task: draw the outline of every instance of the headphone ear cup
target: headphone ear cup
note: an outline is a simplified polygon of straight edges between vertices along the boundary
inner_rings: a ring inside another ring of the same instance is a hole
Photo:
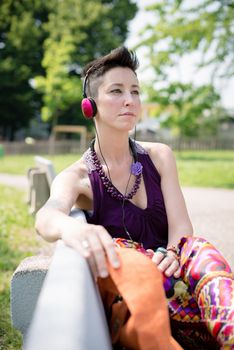
[[[97,107],[95,101],[91,98],[84,98],[81,103],[81,107],[83,115],[88,119],[90,119],[94,117],[96,115],[97,111]]]

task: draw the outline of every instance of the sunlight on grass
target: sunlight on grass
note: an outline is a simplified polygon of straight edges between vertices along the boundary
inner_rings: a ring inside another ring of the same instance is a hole
[[[36,254],[38,251],[45,243],[39,240],[34,231],[34,220],[28,213],[28,208],[25,199],[25,194],[20,191],[0,185],[0,191],[1,195],[0,202],[0,269],[1,272],[0,277],[0,350],[20,350],[22,346],[21,336],[19,332],[15,330],[11,327],[10,312],[10,281],[14,271],[22,259],[28,256]]]
[[[13,174],[26,175],[29,168],[35,166],[34,157],[34,155],[11,155],[3,157],[0,161],[0,173],[6,173]],[[71,155],[53,155],[55,156],[47,155],[42,155],[42,157],[44,157],[52,161],[54,165],[57,174],[59,172],[76,161],[80,158],[80,155],[77,155],[73,154]]]
[[[182,186],[218,187],[234,189],[234,151],[184,151],[180,152],[175,152],[178,168],[180,181]],[[29,168],[34,166],[34,156],[30,155],[22,155],[18,156],[6,156],[0,160],[0,172],[5,173],[26,175]],[[55,156],[43,155],[54,163],[56,174],[74,162],[79,159],[80,155],[72,154],[67,155],[53,155]]]
[[[188,151],[184,152],[176,153],[177,163],[180,181],[183,186],[213,187],[234,189],[234,151],[203,151],[197,152]]]

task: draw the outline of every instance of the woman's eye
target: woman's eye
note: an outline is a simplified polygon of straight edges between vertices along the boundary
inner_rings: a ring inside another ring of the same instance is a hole
[[[137,95],[139,95],[139,91],[138,90],[134,90],[133,89],[132,94]]]
[[[121,90],[119,89],[114,89],[110,91],[112,92],[110,93],[118,93],[116,94],[121,93]]]

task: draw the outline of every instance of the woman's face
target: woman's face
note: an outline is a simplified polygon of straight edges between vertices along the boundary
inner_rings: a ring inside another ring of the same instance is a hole
[[[116,67],[106,72],[102,82],[98,89],[98,93],[95,99],[98,111],[96,120],[100,123],[104,123],[110,126],[123,130],[131,130],[135,125],[141,109],[141,103],[139,93],[139,85],[137,77],[130,68]]]

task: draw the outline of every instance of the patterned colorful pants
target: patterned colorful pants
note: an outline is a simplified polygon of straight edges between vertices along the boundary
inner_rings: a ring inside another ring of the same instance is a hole
[[[194,237],[185,237],[179,242],[181,271],[181,277],[177,279],[163,275],[164,288],[167,296],[170,316],[172,333],[175,339],[187,350],[214,350],[218,349],[227,350],[234,349],[234,279],[231,269],[226,261],[214,246],[202,238]],[[120,239],[114,239],[116,245],[121,246],[129,247],[126,240]],[[144,253],[144,249],[137,243],[132,247]]]

